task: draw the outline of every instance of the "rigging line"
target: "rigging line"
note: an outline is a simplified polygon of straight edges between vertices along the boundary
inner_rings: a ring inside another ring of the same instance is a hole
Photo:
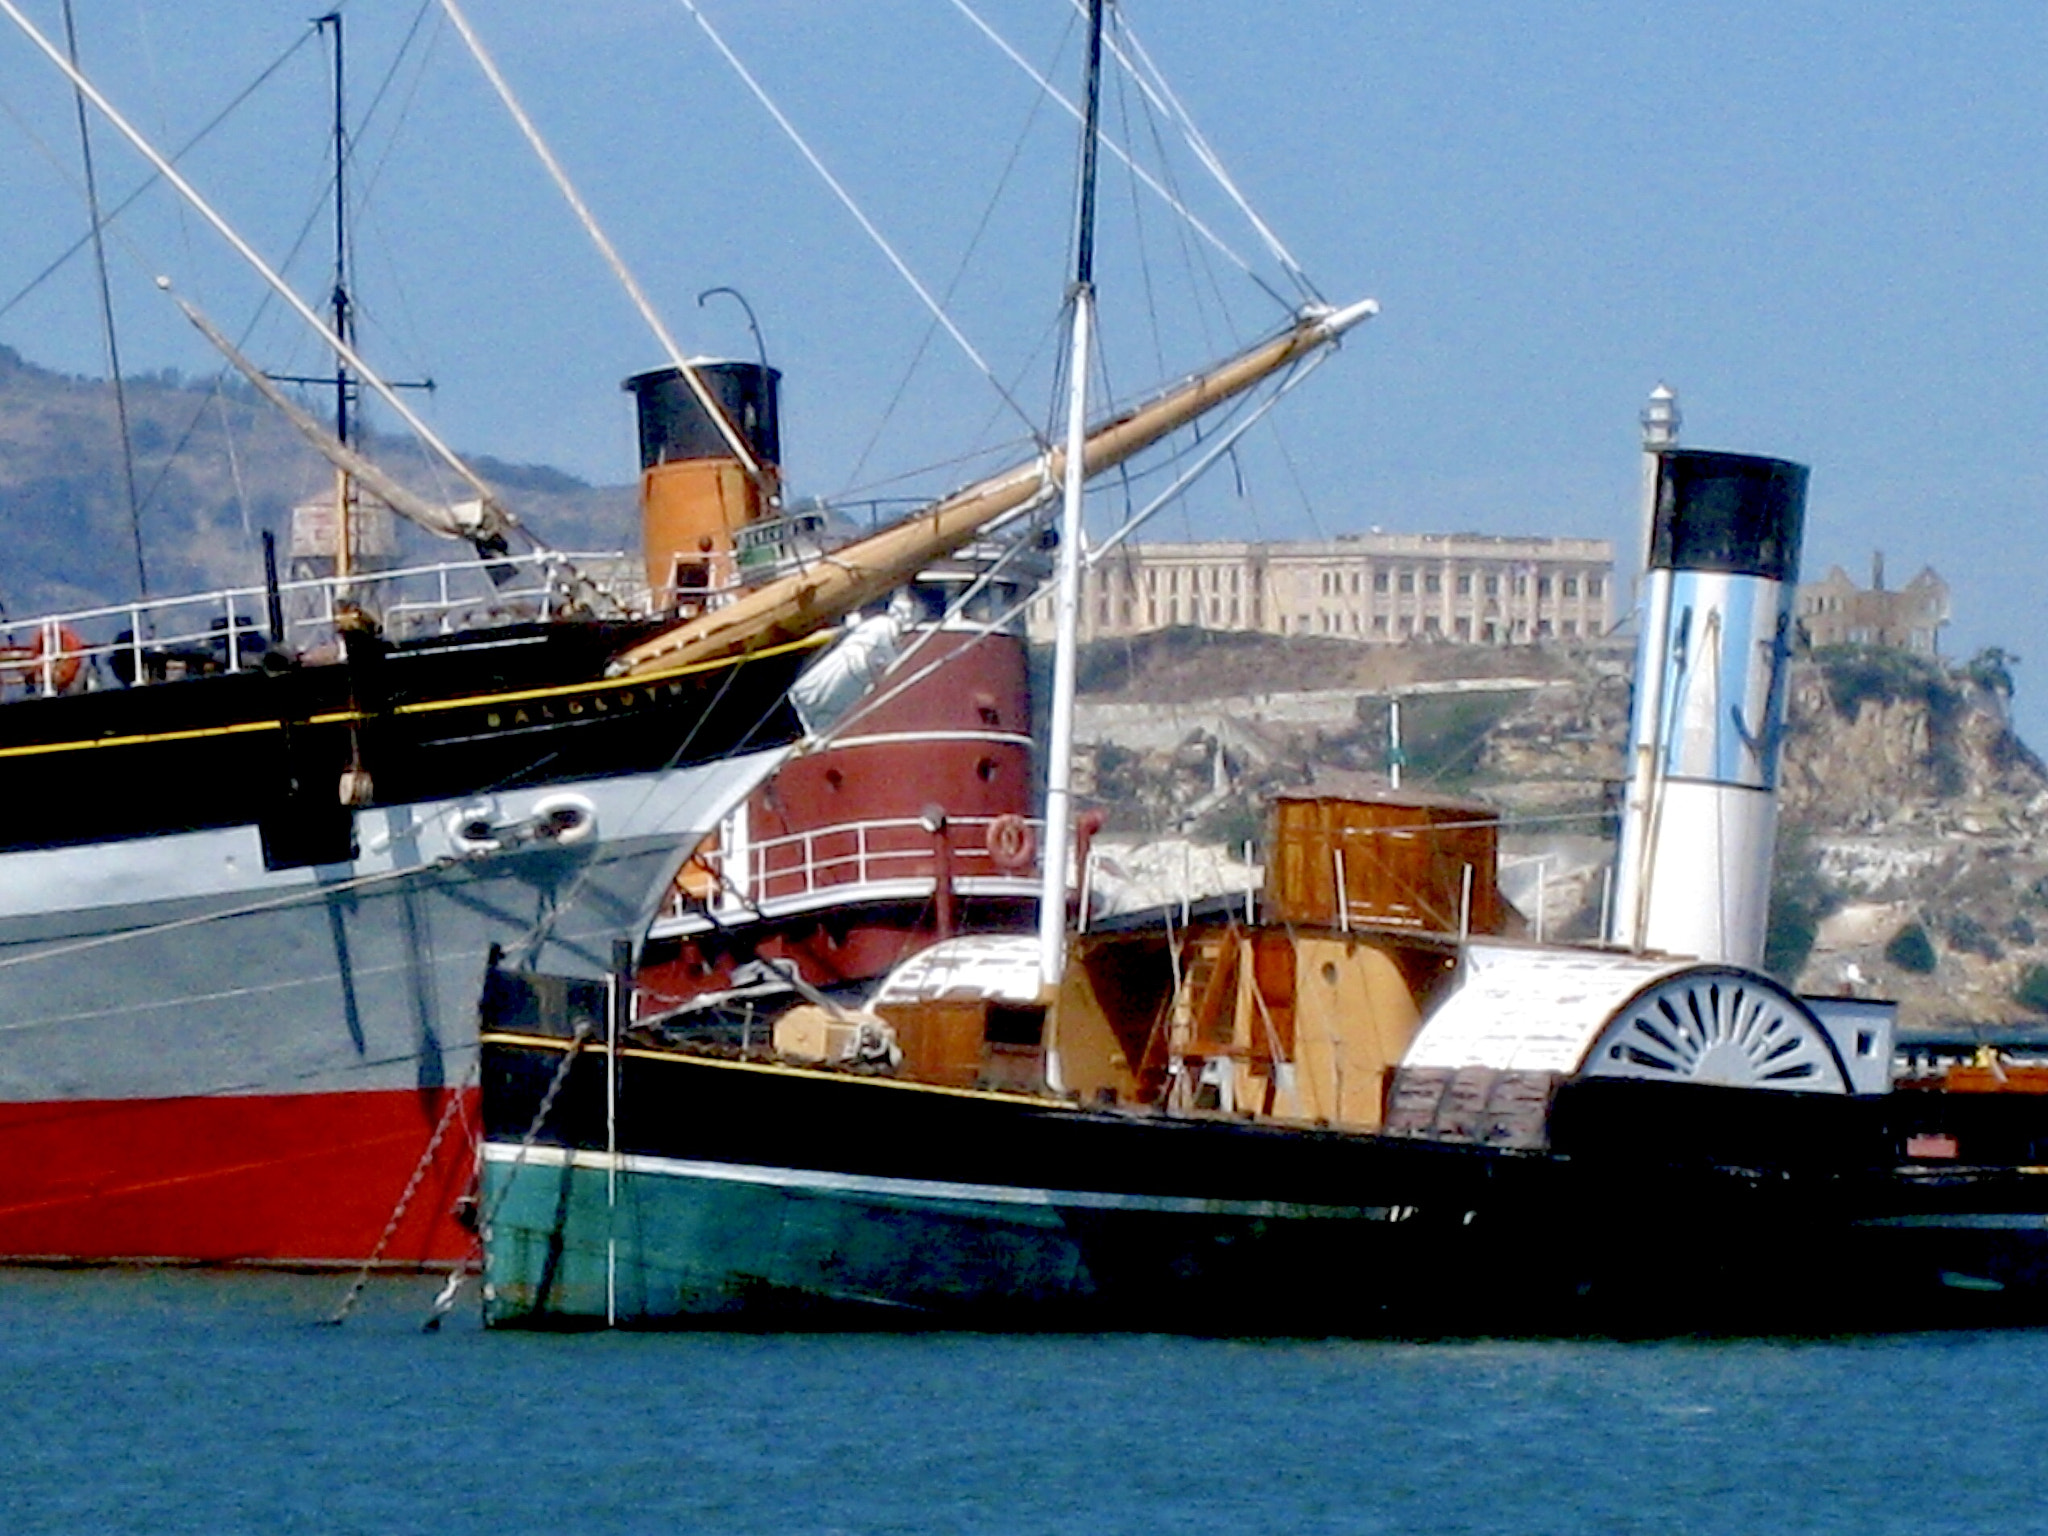
[[[1223,284],[1208,253],[1190,239],[1185,226],[1175,226],[1174,235],[1181,262],[1188,279],[1189,291],[1205,344],[1212,351],[1216,349],[1215,335],[1218,328],[1234,340],[1241,332],[1233,318]],[[1178,196],[1185,196],[1177,172],[1177,159],[1168,152],[1155,104],[1140,92],[1147,141],[1160,166],[1160,173]],[[1259,281],[1256,286],[1270,298],[1280,298],[1269,285]],[[1212,320],[1210,305],[1212,298],[1221,318]]]
[[[888,487],[900,485],[926,475],[983,462],[1002,455],[1006,463],[1021,453],[1039,451],[1044,445],[1038,435],[1034,433],[909,468],[874,481],[848,487],[829,500],[833,506],[890,500],[872,494]],[[895,504],[921,508],[928,504],[927,499],[919,496],[893,497]],[[993,414],[1001,414],[1001,406]]]
[[[910,661],[941,632],[945,620],[963,614],[969,601],[992,584],[1000,571],[1023,553],[1030,543],[1029,533],[1018,535],[994,561],[988,563],[947,607],[940,620],[923,631],[890,667],[892,671]],[[968,651],[967,645],[924,664],[916,673],[897,679],[858,701],[849,713],[817,736],[819,746],[844,736],[853,725]],[[975,622],[973,644],[990,637],[1028,608],[1038,595],[1034,586],[993,618]],[[1030,509],[1021,509],[1012,519],[1031,517]]]
[[[1145,49],[1127,21],[1118,29],[1131,48],[1131,58],[1124,55],[1121,43],[1112,39],[1110,46],[1118,62],[1129,72],[1141,91],[1151,96],[1156,90],[1160,105],[1179,126],[1189,147],[1236,206],[1273,256],[1291,276],[1306,299],[1321,302],[1321,296],[1302,268],[1273,231],[1253,209]]]
[[[434,0],[422,0],[391,62],[358,120],[356,131],[349,141],[345,162],[353,167],[362,140],[375,120],[410,52]],[[427,59],[423,54],[405,98],[398,106],[398,118],[377,161],[361,184],[356,198],[360,202],[367,200],[395,145],[397,131],[403,124],[418,93]]]
[[[1137,277],[1143,295],[1149,333],[1154,354],[1153,373],[1162,377],[1167,370],[1163,332],[1158,295],[1153,280],[1152,263],[1149,253],[1143,200],[1139,195],[1139,185],[1135,177],[1126,177],[1125,186],[1129,196],[1137,258]],[[1116,82],[1116,105],[1125,140],[1135,143],[1135,136],[1131,133],[1129,100],[1124,78],[1119,76]]]
[[[1016,169],[1044,99],[1042,93],[1034,97],[1021,128],[1015,137],[1008,157],[943,296],[943,302],[950,304],[993,218],[997,206]],[[938,321],[932,320],[927,325],[873,433],[849,474],[855,478],[863,471],[906,392],[938,329]]]
[[[149,589],[135,471],[134,447],[105,251],[104,231],[86,102],[83,94],[73,89],[102,323],[114,398],[139,597],[147,600]],[[72,0],[63,0],[62,13],[68,55],[75,65],[79,57]]]
[[[1325,350],[1299,362],[1268,396],[1226,431],[1212,440],[1200,458],[1180,475],[1146,507],[1130,518],[1106,540],[1086,553],[1086,562],[1090,569],[1124,542],[1154,515],[1179,497],[1181,492],[1232,450],[1238,441],[1270,412],[1279,401],[1324,362],[1329,354]]]
[[[170,156],[173,162],[181,160],[233,114],[315,34],[309,27],[289,48],[261,72],[221,110]],[[91,242],[98,231],[90,230],[78,238],[0,306],[0,319],[4,317]],[[110,225],[155,185],[160,178],[153,170],[105,215],[104,223]]]
[[[487,80],[617,280],[694,397],[698,405],[750,479],[772,502],[775,488],[758,457],[697,370],[692,367],[640,285],[524,109],[455,0],[440,0],[441,9],[453,24]]]
[[[826,184],[937,321],[1031,433],[1034,442],[1045,443],[1037,423],[996,376],[988,363],[865,213],[707,19],[694,0],[676,0],[695,21],[746,86]]]
[[[332,883],[302,886],[272,898],[132,928],[119,929],[26,952],[17,952],[0,958],[0,971],[68,957],[124,942],[202,926],[213,923],[327,900],[333,894],[354,891],[411,877],[425,870],[458,866],[464,859],[450,858],[371,873]]]
[[[403,400],[391,386],[333,331],[191,184],[32,23],[14,0],[0,0],[0,14],[4,14],[73,84],[237,254],[381,397],[403,422],[509,524],[517,525],[489,487]]]
[[[1129,153],[1115,141],[1104,136],[1101,144],[1219,252],[1262,287],[1266,287],[1247,261],[1185,205],[1181,199],[1137,163]],[[963,0],[948,0],[963,16],[1008,58],[1025,72],[1040,89],[1078,122],[1083,111]],[[1284,298],[1267,287],[1268,293],[1291,310]],[[1127,30],[1128,22],[1119,22]]]
[[[154,505],[172,470],[198,430],[210,405],[218,398],[222,401],[223,432],[227,431],[224,396],[219,392],[231,366],[223,363],[212,376],[212,396],[201,401],[173,446],[160,462],[156,474],[142,499],[142,507],[146,510]],[[281,265],[289,267],[303,247],[326,204],[327,192],[323,189],[308,212]],[[259,300],[253,313],[235,342],[237,350],[246,351],[254,332],[267,315],[274,296],[266,292]],[[123,242],[138,270],[148,275],[150,269],[141,252],[124,238]],[[242,512],[246,532],[249,522],[246,505]]]
[[[562,913],[579,897],[596,874],[595,862],[581,866],[563,897],[559,896],[539,915],[516,945],[508,946],[506,952],[523,954],[528,965],[541,954],[542,946],[554,940],[554,929]],[[709,700],[667,761],[667,770],[677,770],[704,728],[734,688],[746,662],[728,666]],[[786,695],[767,705],[735,742],[726,759],[751,752],[774,750],[773,746],[760,746],[756,740],[775,712],[786,702]],[[654,776],[650,776],[629,816],[637,817],[660,790]],[[669,885],[693,850],[678,840]],[[635,936],[636,947],[646,942],[645,928]],[[816,643],[808,640],[796,645]]]
[[[228,461],[245,540],[253,544],[256,536],[253,522],[251,505],[242,471],[240,456],[236,450],[233,429],[222,384],[225,370],[216,373],[210,399],[218,409],[223,443]]]
[[[212,401],[210,397],[202,401],[170,450],[159,465],[155,477],[140,499],[140,507],[146,511],[154,502],[176,462],[197,429]],[[4,98],[0,98],[0,110],[11,120],[74,193],[83,198],[84,189],[71,170],[27,121],[22,118]],[[147,275],[150,269],[138,247],[113,223],[119,209],[100,222],[99,228],[114,235],[124,253],[139,272]],[[217,392],[226,371],[225,366],[213,376],[213,388]],[[267,297],[247,330],[252,331],[260,319],[268,302]],[[73,250],[80,249],[95,236],[90,232],[74,245]],[[311,222],[301,230],[301,243]],[[54,265],[46,270],[46,274],[57,270]],[[0,315],[4,315],[4,307],[0,307]]]
[[[398,145],[400,134],[411,115],[441,33],[438,27],[420,52],[419,61],[376,162],[358,182],[357,202],[359,224],[366,223],[380,232],[384,229],[373,197]],[[390,254],[394,243],[387,237],[377,251],[389,279],[388,292],[395,293],[403,324],[412,339],[412,355],[422,355],[420,339],[424,334],[409,305],[406,287]],[[390,84],[395,81],[402,57],[412,48],[414,38],[434,4],[434,0],[423,0],[400,51],[401,60],[395,60],[358,127],[357,139],[350,149],[351,162]],[[359,325],[366,322],[396,346],[397,339],[384,324],[374,305],[366,309],[356,295],[356,315]]]

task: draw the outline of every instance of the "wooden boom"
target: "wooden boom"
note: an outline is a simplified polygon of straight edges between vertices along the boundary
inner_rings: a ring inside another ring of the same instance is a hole
[[[1038,457],[962,489],[885,530],[834,551],[810,569],[764,584],[725,606],[693,618],[619,654],[611,665],[612,675],[631,676],[709,660],[798,639],[882,597],[933,562],[962,548],[992,523],[1057,490],[1064,474],[1065,449],[1052,447]],[[1085,472],[1092,476],[1114,466],[1317,349],[1334,342],[1347,330],[1378,311],[1369,299],[1341,310],[1320,306],[1304,310],[1290,330],[1090,429],[1084,451]]]

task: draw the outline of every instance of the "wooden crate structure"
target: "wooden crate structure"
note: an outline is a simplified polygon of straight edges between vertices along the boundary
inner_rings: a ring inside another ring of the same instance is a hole
[[[1266,908],[1269,921],[1341,928],[1378,926],[1454,934],[1495,935],[1505,931],[1505,910],[1497,884],[1498,814],[1485,805],[1443,796],[1391,791],[1373,798],[1291,795],[1274,800],[1266,863]]]

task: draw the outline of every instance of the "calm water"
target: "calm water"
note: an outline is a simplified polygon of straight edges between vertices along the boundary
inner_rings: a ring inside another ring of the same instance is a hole
[[[2048,1334],[1954,1334],[1871,1339],[1710,1342],[1253,1343],[1146,1338],[486,1336],[467,1306],[436,1336],[417,1331],[433,1288],[421,1281],[379,1283],[346,1327],[317,1326],[341,1294],[340,1280],[197,1274],[0,1272],[0,1532],[65,1531],[826,1532],[1227,1533],[2048,1532]]]

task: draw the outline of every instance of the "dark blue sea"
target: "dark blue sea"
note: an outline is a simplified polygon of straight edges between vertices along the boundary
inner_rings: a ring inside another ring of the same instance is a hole
[[[0,1271],[0,1533],[51,1532],[676,1532],[1359,1533],[2048,1532],[2048,1333],[1680,1341],[1242,1342],[1149,1337],[520,1335],[483,1333],[470,1298],[438,1334],[419,1331],[434,1289],[424,1280],[379,1280],[345,1326],[322,1326],[345,1289],[342,1279],[228,1274]]]

